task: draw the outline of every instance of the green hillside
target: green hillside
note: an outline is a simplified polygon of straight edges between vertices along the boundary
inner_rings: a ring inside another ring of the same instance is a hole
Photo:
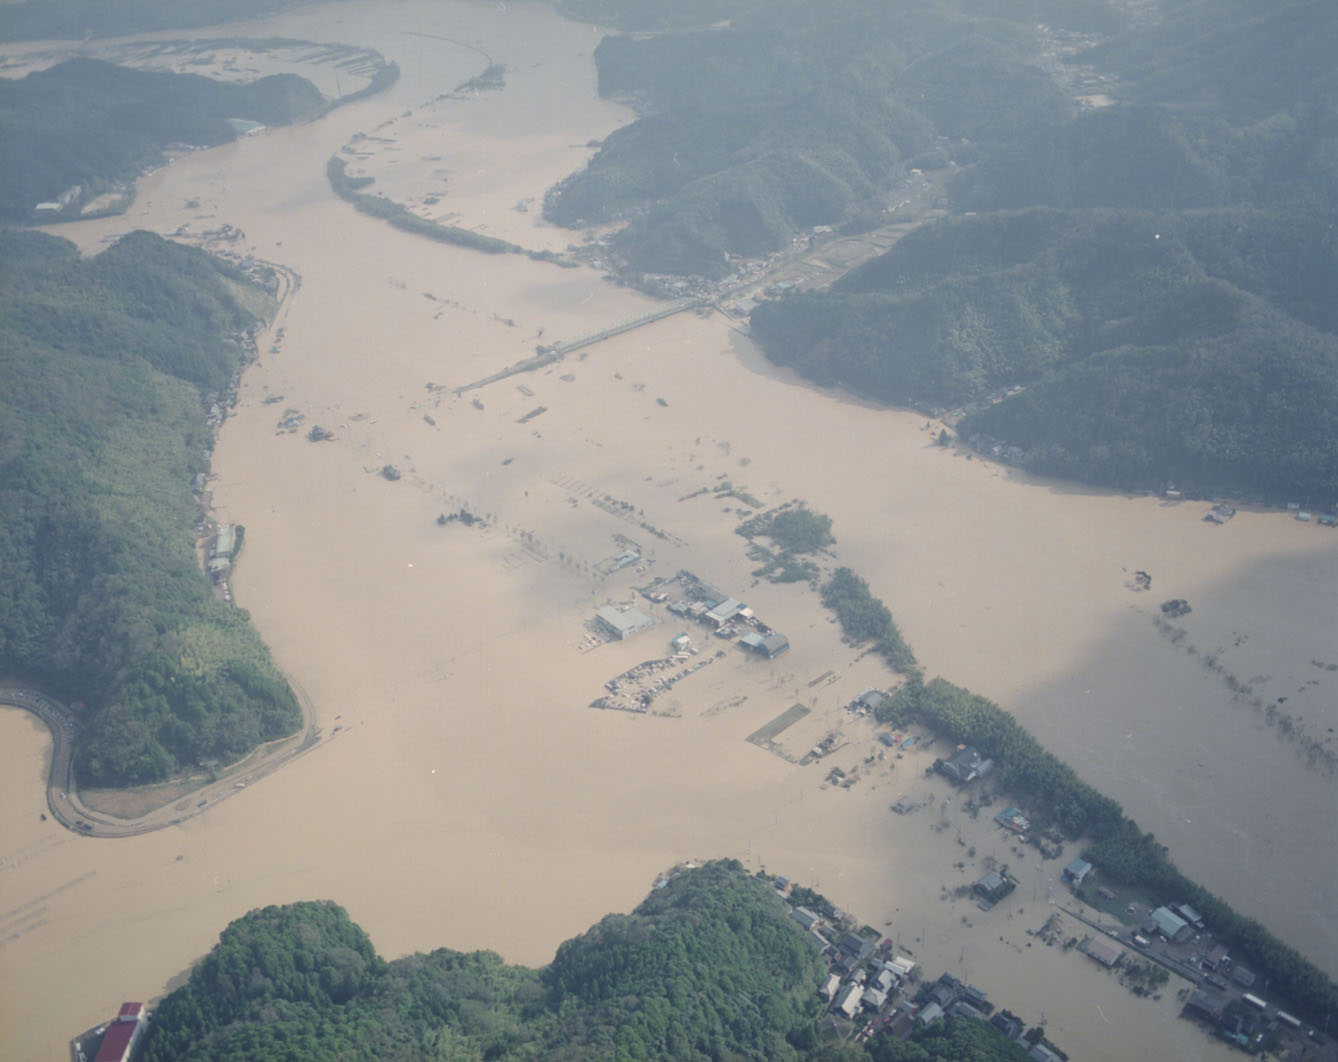
[[[131,180],[159,160],[168,145],[212,146],[233,140],[238,135],[227,119],[239,119],[279,126],[315,116],[327,103],[311,82],[292,74],[274,75],[243,85],[220,82],[196,75],[141,71],[93,59],[72,59],[17,80],[0,79],[0,135],[6,145],[7,164],[0,168],[0,221],[21,222],[32,220],[36,204],[55,200],[75,185],[81,190],[61,216],[77,216],[80,206],[112,187]]]
[[[334,904],[309,902],[254,911],[225,928],[218,945],[157,1008],[143,1052],[144,1062],[219,1062],[428,1060],[681,1060],[695,1062],[877,1059],[881,1062],[983,1062],[1026,1059],[1026,1053],[983,1022],[955,1018],[919,1029],[909,1043],[879,1036],[868,1051],[852,1043],[821,1040],[818,1022],[825,1006],[817,991],[827,970],[809,936],[798,928],[769,883],[748,876],[737,862],[724,860],[673,876],[628,915],[608,915],[583,935],[561,944],[552,963],[538,970],[506,964],[492,952],[461,953],[443,949],[387,962],[377,957],[367,936]]]
[[[1338,306],[1331,294],[1338,280],[1338,82],[1330,57],[1338,16],[1332,5],[1311,2],[1206,4],[1180,0],[1167,4],[1163,21],[1110,37],[1077,57],[1106,76],[1117,101],[984,148],[949,181],[955,217],[922,228],[822,293],[801,293],[757,308],[751,325],[770,357],[815,379],[889,402],[927,409],[966,408],[959,432],[985,449],[1035,470],[1126,489],[1187,482],[1195,492],[1338,505]]]
[[[377,957],[365,935],[334,905],[310,903],[254,911],[225,930],[217,947],[159,1007],[146,1047],[145,1062],[203,1059],[427,1059],[797,1059],[804,1056],[786,1038],[811,1034],[820,1003],[817,993],[823,963],[769,886],[747,876],[737,863],[714,863],[674,878],[627,915],[609,915],[586,933],[561,945],[552,964],[540,970],[507,965],[493,953],[463,954],[443,949],[386,963]]]
[[[301,721],[297,703],[244,614],[215,598],[193,548],[200,510],[191,492],[192,477],[207,469],[212,441],[205,410],[222,397],[244,361],[243,333],[254,324],[253,310],[265,297],[210,257],[142,232],[132,234],[92,259],[81,259],[73,245],[35,232],[0,230],[0,445],[0,673],[25,677],[86,706],[75,740],[76,773],[85,785],[125,785],[161,780],[179,768],[209,760],[233,761],[262,742],[293,732]]]
[[[730,255],[759,256],[787,246],[795,234],[811,226],[842,223],[885,193],[910,165],[942,166],[948,142],[966,159],[988,144],[1011,142],[1061,120],[1071,109],[1061,90],[1038,64],[1042,41],[1033,17],[1041,10],[1082,23],[1119,24],[1113,8],[1099,0],[1080,5],[1035,3],[1001,18],[968,1],[924,0],[893,5],[851,0],[818,6],[789,0],[698,6],[730,19],[712,26],[651,36],[615,35],[603,39],[595,52],[601,94],[633,103],[644,117],[609,136],[587,167],[551,190],[544,209],[549,220],[568,226],[628,219],[612,248],[631,272],[723,275]],[[637,27],[651,22],[643,4],[577,4],[587,16],[596,8]]]

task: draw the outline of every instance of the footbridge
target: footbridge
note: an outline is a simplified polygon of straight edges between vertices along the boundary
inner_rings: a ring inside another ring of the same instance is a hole
[[[557,361],[569,354],[682,312],[712,304],[710,299],[694,297],[677,300],[659,307],[653,311],[630,318],[572,339],[555,343],[541,349],[535,356],[525,359],[489,376],[454,389],[456,395],[483,387],[511,376],[533,371]]]

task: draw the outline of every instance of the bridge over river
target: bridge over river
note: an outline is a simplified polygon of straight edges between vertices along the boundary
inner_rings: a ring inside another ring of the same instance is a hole
[[[540,350],[535,356],[516,363],[494,374],[454,389],[456,395],[483,387],[514,375],[533,371],[558,361],[566,355],[690,309],[711,305],[711,299],[695,297],[673,301],[645,314],[639,315],[572,339],[552,344]]]

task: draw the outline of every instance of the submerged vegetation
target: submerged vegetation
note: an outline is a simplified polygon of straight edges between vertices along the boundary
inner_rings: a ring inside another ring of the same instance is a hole
[[[1318,1021],[1338,1007],[1338,984],[1295,949],[1176,869],[1165,847],[1126,816],[1118,803],[1079,779],[1072,769],[1043,747],[1010,714],[992,702],[939,678],[925,684],[914,676],[877,710],[879,720],[898,726],[914,720],[956,743],[969,744],[996,762],[1000,785],[1013,796],[1033,799],[1069,838],[1089,838],[1082,857],[1095,864],[1108,879],[1141,889],[1164,900],[1189,903],[1203,915],[1211,930],[1300,1012]]]
[[[263,742],[293,732],[300,722],[299,707],[244,613],[218,600],[202,572],[193,543],[202,512],[191,490],[193,477],[207,470],[212,441],[206,410],[222,402],[244,360],[246,333],[263,294],[214,259],[139,231],[92,258],[82,259],[72,244],[37,233],[0,230],[0,360],[5,387],[0,398],[0,672],[37,681],[70,700],[86,702],[75,737],[75,766],[81,784],[108,786],[152,782],[205,760],[233,761]]]
[[[347,172],[347,163],[337,156],[332,156],[327,163],[326,174],[331,187],[339,197],[350,203],[361,213],[384,220],[399,229],[434,240],[492,254],[514,253],[527,255],[532,259],[562,264],[560,257],[549,251],[529,251],[513,243],[456,226],[443,224],[417,215],[404,206],[385,197],[361,191],[374,183],[374,178],[350,176]]]
[[[872,594],[867,582],[846,566],[837,569],[822,590],[822,603],[836,614],[845,636],[853,642],[870,642],[893,670],[914,676],[919,671],[913,652],[903,638],[887,606]]]
[[[999,787],[1016,799],[1028,801],[1067,838],[1088,840],[1083,857],[1099,867],[1105,877],[1170,901],[1187,902],[1203,914],[1213,932],[1243,958],[1300,1012],[1318,1020],[1338,1006],[1338,984],[1295,949],[1200,885],[1185,876],[1173,864],[1165,847],[1126,816],[1120,804],[1081,780],[1073,769],[1044,747],[1009,713],[993,702],[939,677],[926,682],[886,605],[874,595],[866,582],[848,568],[839,568],[822,590],[823,604],[835,611],[848,639],[873,642],[891,666],[907,675],[905,682],[874,710],[879,722],[899,728],[917,722],[955,745],[972,747],[995,764]]]

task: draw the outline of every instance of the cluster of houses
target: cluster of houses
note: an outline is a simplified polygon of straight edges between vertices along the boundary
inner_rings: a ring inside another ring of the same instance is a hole
[[[695,620],[713,629],[717,637],[728,639],[738,637],[741,645],[768,658],[774,658],[789,649],[788,638],[771,628],[757,617],[747,605],[685,570],[680,570],[675,577],[683,589],[683,598],[666,606],[671,613]]]
[[[831,908],[821,915],[802,905],[789,904],[791,917],[815,940],[828,964],[829,973],[820,991],[836,1030],[861,1042],[880,1034],[907,1040],[916,1029],[941,1019],[956,1017],[988,1022],[1004,1036],[1021,1044],[1037,1062],[1056,1062],[1066,1057],[1044,1041],[1037,1030],[1026,1036],[1024,1024],[1008,1011],[997,1011],[985,992],[946,973],[933,982],[923,982],[916,960],[897,954],[891,940],[875,940],[843,928],[851,922],[841,911]],[[790,884],[784,877],[773,879],[779,893],[784,896]]]
[[[789,639],[760,620],[746,604],[683,569],[671,581],[658,580],[641,593],[650,601],[662,604],[671,595],[663,588],[677,582],[681,587],[682,598],[668,603],[666,608],[673,615],[697,621],[712,630],[717,637],[728,640],[736,638],[741,646],[771,660],[788,650]],[[611,639],[623,640],[649,627],[655,622],[649,615],[634,607],[617,608],[607,605],[597,612],[595,623],[600,632]],[[640,555],[630,550],[615,559],[615,569],[638,560]]]
[[[1201,991],[1193,991],[1182,1009],[1182,1015],[1207,1023],[1216,1035],[1230,1043],[1251,1053],[1257,1053],[1272,1042],[1276,1042],[1284,1032],[1301,1036],[1311,1033],[1300,1019],[1282,1010],[1274,1010],[1270,1015],[1267,1003],[1258,997],[1247,993],[1222,1005]]]

